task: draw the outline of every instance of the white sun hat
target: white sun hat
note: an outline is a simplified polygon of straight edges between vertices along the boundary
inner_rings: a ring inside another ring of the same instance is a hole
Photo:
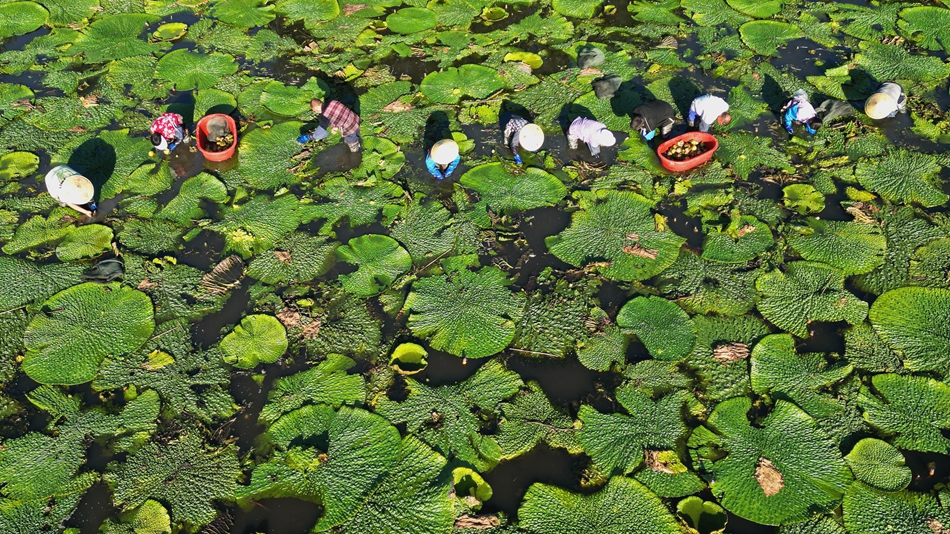
[[[544,141],[544,134],[540,126],[532,123],[529,123],[522,128],[519,132],[519,141],[521,146],[525,149],[532,152],[537,151],[542,145]]]
[[[883,119],[898,109],[897,101],[889,95],[883,92],[877,92],[867,99],[865,106],[865,113],[871,118],[877,120]]]
[[[435,162],[440,165],[447,165],[453,162],[459,155],[459,146],[454,140],[448,139],[444,139],[435,143],[431,148],[430,155]]]
[[[616,139],[614,135],[610,130],[606,129],[601,129],[598,136],[600,146],[608,147],[612,146],[616,143]]]

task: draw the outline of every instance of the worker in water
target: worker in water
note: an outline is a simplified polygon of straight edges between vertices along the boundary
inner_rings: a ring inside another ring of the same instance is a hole
[[[702,132],[708,132],[714,121],[722,126],[728,125],[733,117],[728,113],[729,105],[723,98],[708,94],[697,97],[693,100],[691,104],[688,116],[688,123],[690,127],[695,127],[698,118],[698,129]]]
[[[504,130],[504,134],[505,142],[512,152],[514,156],[514,161],[520,165],[524,163],[518,152],[519,147],[534,153],[543,146],[544,134],[539,126],[518,115],[512,115],[506,124]]]
[[[865,104],[865,113],[871,118],[877,120],[895,117],[898,112],[902,113],[906,112],[906,96],[902,88],[899,84],[891,82],[885,82],[879,86],[875,93],[868,98]]]
[[[616,139],[613,133],[603,123],[582,117],[577,117],[571,124],[568,129],[567,136],[568,144],[571,149],[577,149],[579,140],[586,143],[592,156],[596,158],[600,158],[600,148],[612,146],[616,144]]]
[[[790,100],[781,108],[783,125],[789,134],[794,134],[794,124],[799,123],[803,125],[805,130],[810,134],[814,135],[821,126],[822,122],[818,117],[816,110],[810,103],[804,90],[800,89],[795,92]]]
[[[179,144],[189,140],[188,130],[183,128],[183,118],[180,114],[167,112],[163,114],[154,121],[150,127],[150,139],[156,151],[168,154]]]
[[[425,160],[426,166],[431,175],[438,180],[450,177],[460,162],[459,147],[455,141],[450,139],[444,139],[435,143],[428,152]]]
[[[675,112],[672,106],[667,102],[660,100],[654,100],[636,107],[632,111],[631,129],[637,132],[641,135],[648,141],[652,140],[659,131],[660,136],[660,140],[665,140],[669,134],[673,127],[675,119]]]
[[[50,195],[63,206],[67,206],[88,217],[93,217],[97,206],[92,202],[95,191],[94,186],[90,180],[66,165],[59,165],[48,172],[45,178],[45,185]]]
[[[300,143],[324,139],[332,133],[340,132],[351,152],[358,152],[361,147],[361,139],[359,133],[360,117],[338,101],[332,100],[325,103],[314,98],[311,102],[311,110],[318,114],[319,126],[308,134],[302,135],[296,140]]]

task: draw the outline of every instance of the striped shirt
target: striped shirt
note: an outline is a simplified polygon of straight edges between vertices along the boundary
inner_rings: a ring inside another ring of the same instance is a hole
[[[339,129],[342,136],[349,136],[359,131],[360,120],[359,116],[339,102],[334,100],[330,100],[324,104],[323,109],[321,114],[328,120],[331,126]]]
[[[514,114],[506,124],[504,131],[504,137],[513,154],[518,155],[518,148],[520,148],[519,131],[530,122],[526,119]]]

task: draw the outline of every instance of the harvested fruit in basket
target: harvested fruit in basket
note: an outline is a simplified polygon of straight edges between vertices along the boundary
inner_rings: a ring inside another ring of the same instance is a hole
[[[663,153],[664,157],[674,161],[682,161],[690,159],[700,155],[708,150],[706,143],[695,140],[681,140],[670,147]]]
[[[207,140],[205,149],[212,152],[219,152],[228,149],[233,143],[233,133],[228,133],[218,138],[214,142]]]

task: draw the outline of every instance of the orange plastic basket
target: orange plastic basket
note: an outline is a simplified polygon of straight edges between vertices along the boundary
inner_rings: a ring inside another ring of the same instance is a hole
[[[236,149],[238,136],[236,122],[230,115],[220,114],[213,114],[202,117],[197,124],[197,147],[206,160],[217,162],[225,161],[233,156]],[[206,150],[208,130],[207,124],[213,117],[224,117],[232,134],[234,141],[227,149],[217,152]]]
[[[659,145],[657,152],[660,161],[664,168],[671,171],[678,172],[686,171],[694,168],[710,160],[717,149],[719,145],[717,139],[710,133],[698,132],[689,132],[668,140]],[[665,152],[679,141],[690,141],[695,140],[706,144],[709,148],[704,152],[692,158],[680,161],[671,160],[664,156]]]

